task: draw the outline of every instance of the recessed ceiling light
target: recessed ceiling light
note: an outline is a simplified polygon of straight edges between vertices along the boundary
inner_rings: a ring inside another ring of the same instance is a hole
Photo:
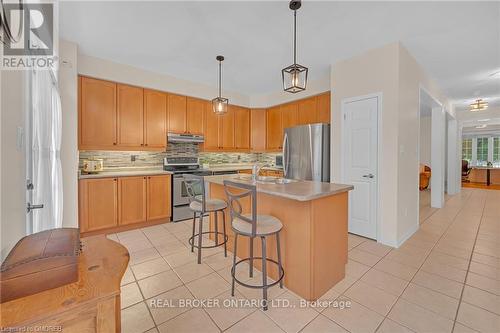
[[[485,128],[488,126],[485,124],[477,126],[474,128],[479,129]]]
[[[480,119],[476,121],[480,122],[484,122],[492,120],[490,119]]]

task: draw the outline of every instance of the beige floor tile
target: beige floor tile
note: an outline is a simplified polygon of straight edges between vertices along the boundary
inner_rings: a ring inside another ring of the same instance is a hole
[[[369,241],[364,242],[357,247],[357,249],[362,250],[377,256],[379,257],[383,257],[393,249],[392,247],[378,243],[374,241],[369,240]]]
[[[450,266],[461,270],[465,270],[466,271],[468,269],[469,261],[464,259],[453,256],[448,255],[437,251],[432,251],[427,260],[427,261],[439,264]]]
[[[164,258],[169,264],[172,268],[180,267],[189,263],[197,263],[197,255],[196,253],[192,253],[189,249],[187,249],[165,256]]]
[[[118,236],[115,234],[109,234],[105,236],[107,237],[107,238],[116,242],[119,242]]]
[[[222,253],[218,253],[207,257],[203,259],[203,262],[210,266],[212,269],[216,270],[216,271],[226,267],[232,266],[232,262],[233,258],[230,252],[227,257],[225,257],[223,251]]]
[[[364,242],[368,240],[367,239],[353,234],[348,234],[348,249],[350,250],[354,248]]]
[[[205,308],[205,310],[220,329],[225,330],[257,310],[257,307],[253,307],[243,295],[236,291],[234,297],[231,296],[230,290],[225,292],[214,298],[219,302],[220,306],[210,307]]]
[[[130,258],[129,265],[133,266],[134,265],[154,259],[161,257],[157,250],[153,247],[152,248],[148,248],[134,252],[130,253]]]
[[[299,331],[318,315],[318,312],[312,308],[306,307],[301,307],[301,299],[295,295],[289,292],[285,292],[279,296],[280,302],[281,303],[271,304],[265,314],[269,317],[285,331],[289,333],[294,333]],[[288,307],[284,307],[280,300],[285,300],[289,303]]]
[[[359,278],[364,274],[370,269],[370,266],[365,265],[352,260],[348,260],[348,263],[346,264],[345,269],[346,275],[349,275],[355,278]]]
[[[471,272],[469,272],[467,276],[467,279],[466,284],[483,290],[489,292],[490,292],[498,296],[500,296],[500,282],[497,280],[491,279],[487,277]]]
[[[121,300],[121,308],[123,309],[132,305],[143,301],[143,297],[136,283],[131,283],[121,287],[120,302]]]
[[[283,331],[268,317],[261,311],[257,310],[248,316],[231,327],[225,332],[234,333],[264,333],[262,332],[271,333],[283,333]]]
[[[319,315],[304,328],[300,333],[348,333],[348,331],[343,328],[339,325],[326,317],[322,315]]]
[[[409,302],[401,298],[395,304],[388,317],[396,322],[417,332],[451,332],[453,324],[453,321],[445,318],[431,311]]]
[[[466,326],[455,321],[453,331],[453,333],[476,333],[479,331],[473,330],[473,329]]]
[[[342,308],[328,308],[321,313],[352,333],[360,332],[364,333],[369,332],[374,332],[381,322],[383,321],[384,317],[371,310],[356,302],[352,301],[350,307]]]
[[[458,307],[459,300],[420,286],[412,283],[410,283],[403,293],[401,297],[410,302],[432,311],[442,316],[451,320],[455,320],[456,311]]]
[[[417,271],[417,269],[413,267],[409,266],[384,258],[378,263],[373,267],[376,269],[387,273],[404,280],[410,281],[414,275]]]
[[[462,302],[460,305],[458,314],[457,319],[458,322],[467,326],[475,330],[482,332],[498,332],[500,327],[500,316],[475,306]]]
[[[139,286],[143,294],[146,299],[150,298],[182,285],[182,281],[178,277],[174,271],[170,270],[149,277],[138,281]]]
[[[455,281],[460,283],[464,283],[467,272],[465,270],[461,270],[448,265],[432,262],[426,261],[423,265],[421,269],[422,270],[429,273],[438,275]]]
[[[352,276],[348,275],[346,275],[342,280],[335,285],[326,293],[320,298],[323,299],[327,299],[326,296],[328,296],[331,298],[336,298],[342,294],[355,283],[358,279]]]
[[[495,280],[500,281],[500,269],[487,265],[475,262],[471,262],[469,270],[475,273]]]
[[[495,295],[477,288],[466,285],[463,292],[462,301],[476,306],[485,309],[498,315],[500,315],[500,296]]]
[[[158,325],[174,317],[191,309],[193,307],[187,306],[182,306],[187,303],[182,304],[181,301],[186,300],[193,300],[194,298],[187,288],[185,286],[181,286],[147,300],[146,301],[147,306],[148,306],[155,323]]]
[[[357,281],[354,285],[349,288],[344,294],[344,296],[349,298],[384,316],[386,316],[397,299],[397,296],[391,294],[384,291],[380,289],[367,284],[361,281]]]
[[[240,285],[236,283],[235,286],[236,290],[238,291],[248,299],[253,300],[261,300],[263,297],[263,293],[262,289],[250,288]],[[269,288],[268,289],[268,300],[270,300],[278,297],[288,290],[280,288],[278,284]],[[255,276],[244,283],[252,285],[262,285],[262,279],[259,273],[259,276]],[[268,279],[268,284],[270,281]]]
[[[461,295],[462,289],[464,285],[455,281],[442,277],[438,275],[428,273],[421,270],[417,272],[412,282],[419,285],[433,290],[454,298],[459,299]]]
[[[135,281],[135,278],[130,268],[131,267],[127,267],[127,268],[122,278],[121,283],[122,286],[130,283]]]
[[[245,263],[242,263],[237,266],[236,274],[236,278],[243,282],[247,281],[251,278],[249,276],[248,269],[249,265]],[[227,281],[231,283],[232,279],[231,270],[232,266],[231,266],[220,269],[216,272]],[[260,272],[254,270],[254,277],[259,276],[260,276]]]
[[[203,263],[198,265],[196,262],[177,267],[173,269],[179,276],[184,283],[188,283],[202,277],[214,272],[209,266]]]
[[[408,285],[408,281],[401,279],[390,274],[374,269],[370,269],[360,280],[366,283],[383,290],[393,295],[398,296],[403,292],[404,288]]]
[[[131,266],[131,268],[137,280],[139,280],[153,275],[165,271],[172,269],[162,257],[155,259],[146,262]]]
[[[412,253],[397,249],[399,250],[392,250],[385,258],[396,262],[410,266],[415,268],[419,268],[425,260],[426,255],[425,251],[424,254],[418,254]]]
[[[354,248],[348,252],[348,258],[350,259],[371,267],[372,266],[376,264],[380,259],[380,257],[374,255],[362,250],[357,249],[359,248]]]
[[[226,281],[219,275],[214,272],[213,273],[200,278],[186,284],[186,286],[196,298],[201,299],[206,299],[217,296],[230,288],[230,284]]]
[[[141,302],[125,309],[121,310],[121,333],[131,333],[144,332],[152,328],[155,326],[147,307],[144,302]]]
[[[472,257],[472,261],[484,264],[498,268],[500,268],[500,259],[495,257],[485,255],[478,253],[473,253]]]
[[[377,333],[409,333],[414,332],[408,328],[393,321],[387,318],[386,317],[382,323],[377,331]]]
[[[206,333],[215,332],[220,332],[220,331],[203,309],[193,309],[184,313],[162,324],[158,327],[160,333],[170,333],[174,332],[179,333],[187,333],[202,332]]]
[[[154,328],[153,328],[145,332],[146,333],[158,333],[158,331],[156,327]]]
[[[182,243],[178,240],[172,240],[174,241],[170,241],[167,243],[159,244],[155,245],[155,247],[160,254],[164,257],[165,257],[172,254],[183,251],[188,251],[188,249],[185,244]]]

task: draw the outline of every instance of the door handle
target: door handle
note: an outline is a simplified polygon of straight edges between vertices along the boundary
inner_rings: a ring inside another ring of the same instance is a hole
[[[32,204],[28,202],[27,205],[27,213],[29,213],[33,210],[38,209],[42,209],[44,206],[44,204],[40,204],[32,205]]]
[[[362,177],[365,178],[370,178],[371,179],[375,177],[374,175],[370,173],[370,174],[363,175]]]

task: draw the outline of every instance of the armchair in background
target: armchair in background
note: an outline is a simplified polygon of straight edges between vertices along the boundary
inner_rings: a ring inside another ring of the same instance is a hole
[[[472,168],[469,167],[469,162],[466,160],[462,160],[462,182],[469,182],[469,175],[472,169]]]

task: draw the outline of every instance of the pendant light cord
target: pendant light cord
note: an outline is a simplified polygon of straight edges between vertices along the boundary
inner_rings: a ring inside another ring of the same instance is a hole
[[[294,64],[296,64],[297,63],[296,58],[296,45],[297,41],[296,32],[296,12],[298,11],[294,10]]]
[[[219,61],[219,98],[221,98],[221,84],[222,86],[221,77],[221,63],[223,62]]]

